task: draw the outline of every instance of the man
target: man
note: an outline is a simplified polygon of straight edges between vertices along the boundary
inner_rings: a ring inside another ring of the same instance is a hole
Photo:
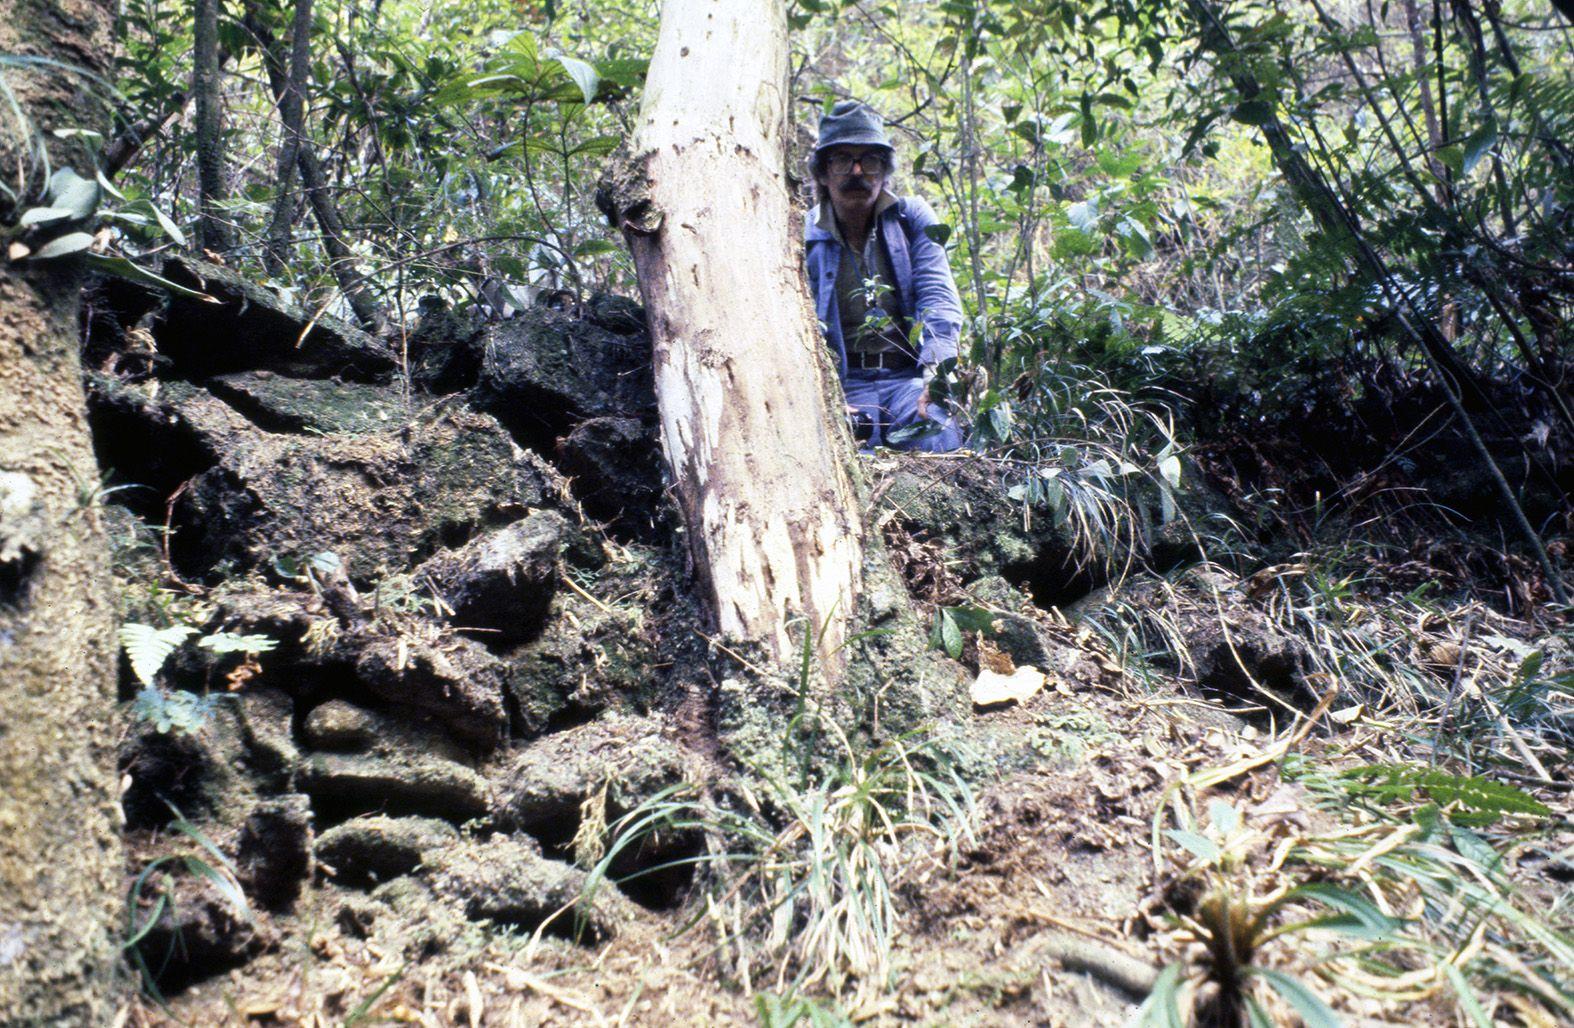
[[[963,312],[944,248],[924,231],[938,220],[927,204],[917,197],[898,197],[885,189],[895,156],[879,115],[859,101],[841,101],[822,117],[811,165],[819,197],[806,232],[806,265],[818,319],[838,360],[848,406],[860,439],[869,447],[879,445],[942,452],[958,449],[963,439],[954,418],[929,398],[929,383],[939,362],[956,357]]]

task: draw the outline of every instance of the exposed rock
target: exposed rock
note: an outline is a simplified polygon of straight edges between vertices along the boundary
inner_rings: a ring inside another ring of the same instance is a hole
[[[518,522],[478,538],[456,550],[443,551],[421,565],[415,573],[416,581],[429,583],[453,612],[452,622],[459,627],[488,630],[482,639],[493,644],[510,644],[537,634],[551,602],[557,579],[557,561],[568,525],[561,515],[551,511],[538,511]]]
[[[634,417],[598,417],[583,421],[557,443],[560,468],[572,479],[575,494],[593,515],[638,527],[648,527],[663,490],[662,465],[655,430]]]
[[[204,707],[204,722],[198,730],[160,732],[128,707],[128,715],[133,719],[119,749],[118,771],[130,781],[121,798],[128,825],[134,828],[157,828],[175,817],[170,805],[191,821],[214,820],[234,828],[255,805],[259,793],[287,788],[288,773],[277,767],[276,754],[265,748],[255,749],[248,743],[242,711],[245,700],[232,694],[215,694]]]
[[[474,386],[479,376],[483,352],[482,325],[478,318],[455,313],[442,298],[430,296],[421,298],[419,323],[406,340],[413,383],[428,392],[438,394],[455,392]]]
[[[249,433],[219,455],[218,465],[195,479],[177,506],[174,557],[185,574],[241,571],[270,564],[281,556],[303,557],[327,551],[337,554],[352,581],[363,582],[404,570],[442,544],[464,540],[479,531],[509,523],[546,501],[556,475],[539,460],[518,450],[492,418],[458,409],[422,415],[400,432],[321,437]]]
[[[299,896],[301,886],[312,874],[312,835],[311,812],[307,797],[296,794],[260,803],[247,817],[238,836],[236,862],[248,894],[266,909],[280,910],[289,908]]]
[[[355,818],[324,832],[318,841],[316,851],[318,860],[331,869],[334,880],[345,885],[370,886],[410,873],[423,864],[428,854],[459,841],[459,832],[447,822],[433,818],[413,817],[399,818],[376,815]]]
[[[342,700],[334,699],[313,708],[305,720],[303,734],[308,744],[316,750],[351,752],[363,752],[371,748],[378,739],[378,718],[371,712]]]
[[[108,475],[123,483],[136,485],[117,494],[116,500],[156,523],[163,524],[166,497],[192,477],[213,466],[227,450],[254,428],[237,412],[200,387],[182,381],[129,384],[111,376],[89,371],[83,376],[96,456]]]
[[[241,370],[268,368],[303,377],[343,376],[365,381],[388,377],[397,369],[394,355],[377,339],[332,316],[297,307],[229,269],[189,257],[177,256],[166,259],[161,273],[172,282],[204,292],[220,302],[215,303],[171,293],[164,314],[153,321],[153,330],[159,352],[173,359],[185,377],[198,378]]]
[[[249,757],[248,765],[254,777],[266,788],[281,791],[287,790],[300,758],[292,733],[293,700],[281,690],[267,685],[252,685],[239,694],[238,724],[242,741]]]
[[[1034,610],[1028,597],[1000,576],[988,576],[967,586],[968,595],[991,613],[996,631],[989,639],[1018,666],[1029,665],[1047,673],[1063,676],[1084,677],[1076,673],[1077,667],[1086,659],[1080,650],[1057,641],[1042,622],[1043,614]]]
[[[1253,600],[1238,578],[1221,570],[1198,567],[1183,573],[1170,588],[1161,582],[1144,581],[1131,586],[1122,598],[1127,603],[1165,618],[1184,640],[1186,652],[1173,655],[1179,670],[1188,671],[1202,688],[1252,704],[1275,706],[1274,700],[1296,707],[1306,707],[1317,700],[1317,692],[1303,677],[1311,662],[1304,640],[1278,627]]]
[[[597,594],[619,601],[611,605],[590,599],[571,588],[559,588],[541,636],[505,655],[505,682],[516,734],[531,738],[564,721],[583,721],[607,708],[648,709],[666,676],[660,668],[671,656],[658,653],[649,612],[660,607],[659,564],[654,556],[633,545],[620,551],[630,559],[611,563],[587,586]]]
[[[584,312],[589,321],[600,327],[617,334],[631,336],[646,333],[647,327],[644,310],[638,303],[627,297],[606,293],[595,293],[587,302]]]
[[[573,866],[545,858],[532,838],[517,836],[494,836],[484,841],[473,841],[434,853],[430,867],[430,878],[435,894],[461,905],[469,918],[533,930],[549,917],[555,918],[550,929],[559,934],[598,942],[609,938],[636,916],[636,909],[610,882],[603,882],[587,900],[584,895],[587,875]]]
[[[665,788],[691,779],[691,759],[684,747],[662,734],[660,721],[610,713],[590,723],[548,735],[529,745],[516,757],[500,789],[495,810],[499,821],[552,839],[572,834],[583,802],[606,786],[614,817]]]
[[[1041,606],[1057,605],[1081,596],[1098,583],[1097,561],[1079,560],[1070,536],[1047,511],[1036,511],[1025,521],[1021,505],[1006,496],[1011,484],[1006,472],[988,461],[937,460],[922,454],[884,454],[870,462],[876,512],[890,512],[916,540],[941,543],[955,573],[964,580],[998,574],[1026,589]]]
[[[577,321],[565,313],[533,307],[519,317],[487,326],[484,337],[484,357],[477,397],[479,403],[496,414],[522,441],[544,448],[575,420],[598,416],[639,416],[654,409],[650,342],[644,334],[619,335],[588,321]]]
[[[291,378],[263,370],[216,376],[205,383],[209,391],[244,415],[252,423],[268,431],[353,435],[397,429],[409,416],[409,411],[396,389],[352,382]]]
[[[368,631],[340,646],[354,651],[354,670],[362,686],[384,701],[432,715],[459,738],[483,750],[498,744],[508,733],[508,715],[503,701],[504,665],[478,644],[459,637],[445,639],[441,645]]]
[[[382,812],[436,816],[458,822],[486,815],[490,805],[490,789],[486,780],[471,768],[436,754],[419,750],[402,750],[395,753],[391,748],[383,754],[312,754],[302,765],[300,787],[312,796],[314,806],[324,820],[332,821],[363,813]]]
[[[156,920],[134,949],[161,990],[172,991],[240,965],[275,944],[273,934],[236,907],[208,878],[190,874],[172,875],[173,889]],[[153,915],[154,892],[147,891],[133,916],[139,929],[145,918]]]

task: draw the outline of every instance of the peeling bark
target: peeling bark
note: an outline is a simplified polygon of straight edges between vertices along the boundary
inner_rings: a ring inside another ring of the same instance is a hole
[[[605,198],[633,253],[650,327],[663,443],[698,571],[719,631],[728,638],[761,642],[774,658],[788,660],[795,649],[788,630],[795,618],[808,619],[830,670],[860,589],[864,543],[850,436],[839,417],[838,389],[800,271],[801,245],[785,172],[788,84],[785,10],[780,0],[670,0],[665,5],[634,144],[636,158]]]

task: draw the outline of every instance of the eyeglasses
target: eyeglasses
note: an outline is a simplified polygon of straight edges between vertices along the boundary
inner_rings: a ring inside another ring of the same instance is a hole
[[[838,154],[829,156],[826,161],[827,169],[833,174],[845,174],[851,171],[855,164],[860,165],[864,174],[883,174],[889,167],[889,161],[884,155],[877,153],[870,153],[857,156]]]

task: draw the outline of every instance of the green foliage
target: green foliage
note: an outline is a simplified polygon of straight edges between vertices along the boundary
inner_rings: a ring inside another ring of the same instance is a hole
[[[228,694],[201,695],[184,690],[166,691],[149,684],[137,693],[132,710],[137,717],[153,725],[158,732],[190,735],[201,731],[211,719],[219,704]]]
[[[247,922],[253,921],[253,914],[232,862],[207,835],[170,804],[174,818],[169,825],[170,829],[195,846],[197,853],[175,853],[155,858],[142,867],[127,890],[126,921],[121,946],[138,973],[143,991],[161,1004],[163,1000],[156,982],[162,967],[174,954],[173,948],[182,945],[178,932],[170,939],[171,951],[163,953],[147,953],[144,941],[163,917],[177,923],[175,871],[179,869],[210,884],[236,915]]]
[[[1424,766],[1402,765],[1368,765],[1350,769],[1340,775],[1352,796],[1369,797],[1378,802],[1404,801],[1423,796],[1442,807],[1452,808],[1474,823],[1489,824],[1508,814],[1550,817],[1553,811],[1516,787],[1477,776],[1460,776]]]
[[[150,723],[161,733],[191,734],[200,731],[207,723],[226,694],[204,695],[182,689],[166,690],[156,680],[170,657],[198,631],[188,625],[178,624],[160,629],[147,624],[125,623],[119,628],[119,637],[134,674],[143,686],[135,698],[132,709],[137,717]],[[221,632],[198,636],[196,645],[218,657],[241,654],[250,659],[276,648],[276,641],[264,635]]]

